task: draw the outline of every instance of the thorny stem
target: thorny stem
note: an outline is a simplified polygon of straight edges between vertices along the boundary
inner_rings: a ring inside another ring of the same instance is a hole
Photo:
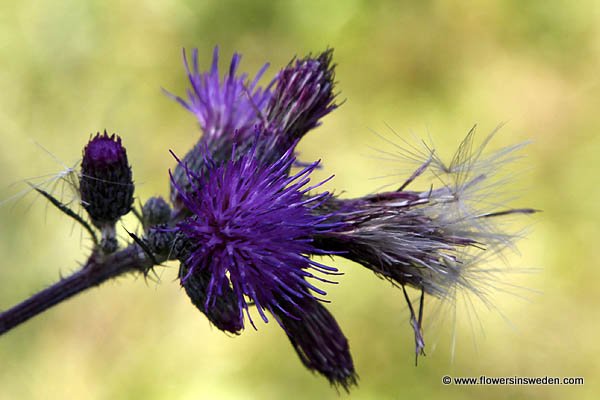
[[[5,311],[0,313],[0,335],[1,335],[57,304],[79,293],[129,272],[136,272],[145,273],[155,264],[148,256],[136,243],[118,252],[106,256],[95,251],[82,268],[76,272],[41,291],[24,301]]]

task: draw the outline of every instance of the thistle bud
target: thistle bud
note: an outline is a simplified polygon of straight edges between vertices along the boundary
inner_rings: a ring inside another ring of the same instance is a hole
[[[280,147],[284,149],[304,136],[307,132],[320,125],[320,119],[338,107],[335,103],[335,95],[333,91],[335,75],[335,66],[332,62],[333,51],[329,49],[315,57],[310,55],[302,59],[293,61],[285,68],[278,73],[276,86],[267,109],[267,117],[269,128],[278,132]]]
[[[213,324],[219,329],[223,331],[235,334],[239,334],[243,328],[243,315],[238,306],[239,301],[235,292],[231,287],[224,285],[220,291],[219,299],[208,305],[206,303],[208,296],[209,284],[211,280],[211,273],[208,269],[192,275],[187,279],[182,279],[188,274],[189,269],[183,261],[180,268],[180,276],[182,285],[191,301],[209,320]]]
[[[309,370],[317,372],[327,378],[332,385],[341,387],[348,391],[352,385],[356,385],[358,376],[355,371],[352,358],[347,340],[335,319],[331,314],[319,301],[308,298],[298,299],[304,312],[298,317],[292,317],[283,312],[276,310],[275,314],[279,323],[285,331],[290,341],[301,361]],[[285,304],[285,300],[280,301]]]
[[[80,189],[82,204],[90,216],[93,224],[103,230],[113,226],[117,220],[129,212],[132,206],[134,188],[131,169],[129,165],[125,148],[121,145],[121,139],[114,134],[110,136],[104,131],[103,135],[99,133],[89,141],[84,149],[83,155],[80,184]]]
[[[157,196],[158,197],[152,197],[146,201],[142,208],[143,223],[145,227],[149,227],[158,225],[165,224],[169,221],[171,214],[171,209],[168,203],[161,197]]]

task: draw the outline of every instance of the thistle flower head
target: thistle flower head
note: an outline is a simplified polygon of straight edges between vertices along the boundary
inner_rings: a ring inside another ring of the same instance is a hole
[[[315,276],[310,270],[333,274],[337,270],[310,259],[307,255],[322,253],[312,245],[312,236],[331,227],[323,222],[328,217],[315,215],[312,210],[330,196],[327,192],[313,197],[307,193],[319,184],[307,188],[310,174],[318,164],[314,163],[292,176],[288,176],[287,172],[294,161],[291,148],[276,163],[265,166],[256,159],[254,150],[220,165],[206,157],[206,165],[210,165],[205,175],[201,177],[185,167],[193,190],[179,192],[184,204],[193,216],[177,224],[177,228],[191,248],[189,256],[185,261],[189,271],[182,278],[183,284],[195,274],[211,272],[207,288],[205,309],[210,309],[230,287],[234,292],[240,316],[244,310],[248,311],[249,304],[255,304],[264,322],[268,321],[264,312],[277,310],[294,317],[302,312],[299,299],[325,293],[307,281],[306,278],[324,280]]]
[[[228,71],[221,79],[219,75],[219,49],[214,47],[212,66],[208,72],[200,72],[198,61],[198,49],[192,50],[191,65],[184,50],[183,56],[186,69],[191,88],[187,90],[187,100],[176,96],[172,96],[182,105],[196,116],[203,132],[205,140],[230,140],[234,138],[245,138],[254,133],[254,127],[271,97],[270,84],[265,88],[258,86],[258,82],[268,67],[268,63],[264,65],[251,81],[246,73],[238,75],[238,67],[242,56],[236,53],[232,57]]]
[[[131,167],[129,166],[126,151],[121,142],[120,138],[114,134],[109,136],[106,131],[102,134],[99,133],[91,139],[84,149],[81,167],[80,190],[82,203],[95,225],[101,228],[107,225],[113,225],[121,217],[130,211],[133,200],[133,194],[134,190]]]
[[[334,77],[334,67],[331,60],[333,50],[328,50],[315,57],[309,55],[303,59],[292,61],[287,67],[280,71],[275,79],[263,89],[257,85],[267,66],[263,67],[252,81],[248,81],[246,74],[236,75],[240,57],[235,53],[228,72],[221,81],[218,70],[218,50],[215,49],[212,67],[207,73],[198,70],[197,50],[193,50],[191,66],[185,61],[191,86],[186,100],[172,95],[182,105],[197,116],[204,135],[183,159],[186,166],[200,176],[205,168],[204,155],[208,149],[215,161],[224,162],[229,159],[234,148],[237,155],[244,154],[254,148],[255,156],[266,164],[275,162],[308,131],[319,125],[321,118],[337,107],[333,93]],[[176,184],[181,188],[191,189],[186,174],[180,163],[173,173]],[[182,205],[178,191],[172,186],[171,198],[176,210],[180,212]]]

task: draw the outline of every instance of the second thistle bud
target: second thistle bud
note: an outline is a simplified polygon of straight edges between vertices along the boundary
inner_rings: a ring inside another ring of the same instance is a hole
[[[80,189],[82,204],[90,216],[93,224],[103,231],[112,230],[117,221],[131,210],[134,188],[131,168],[128,163],[127,155],[119,137],[114,134],[109,136],[105,130],[103,134],[98,133],[88,143],[83,151],[83,156],[80,183]]]
[[[142,219],[143,224],[146,229],[150,227],[163,224],[167,224],[171,216],[171,209],[168,203],[161,197],[157,196],[158,197],[152,197],[146,201],[142,208]]]

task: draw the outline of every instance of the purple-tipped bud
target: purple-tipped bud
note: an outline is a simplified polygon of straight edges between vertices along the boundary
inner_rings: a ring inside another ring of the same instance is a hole
[[[302,59],[293,61],[278,74],[276,86],[271,99],[267,108],[268,129],[274,132],[279,136],[278,141],[283,149],[287,149],[292,143],[296,142],[310,130],[319,125],[321,118],[336,108],[334,91],[335,66],[332,62],[333,49],[329,49],[315,57],[310,55]]]
[[[116,221],[131,210],[133,199],[134,188],[131,169],[129,165],[125,148],[121,145],[121,139],[114,134],[110,136],[105,131],[103,135],[99,133],[89,141],[84,150],[81,170],[80,189],[82,203],[95,225],[100,228],[104,228],[114,225]]]
[[[336,321],[326,308],[316,300],[306,298],[301,300],[301,306],[304,312],[299,318],[293,318],[281,312],[276,313],[278,321],[285,331],[291,343],[303,364],[309,369],[323,375],[334,385],[341,385],[347,392],[350,386],[358,383],[348,342]]]
[[[300,315],[303,311],[295,300],[313,296],[310,291],[323,295],[323,291],[310,284],[305,278],[319,279],[309,270],[317,270],[323,273],[333,273],[338,270],[313,261],[307,256],[319,251],[312,245],[312,237],[320,231],[330,229],[329,225],[322,224],[326,217],[313,215],[312,209],[321,204],[330,195],[307,196],[308,191],[317,186],[305,188],[309,181],[308,176],[317,165],[313,164],[290,178],[286,172],[294,161],[291,149],[273,165],[264,166],[256,158],[253,149],[236,160],[209,168],[205,176],[198,176],[186,168],[193,191],[179,191],[183,201],[192,216],[177,225],[178,231],[191,246],[189,257],[185,261],[189,271],[182,278],[183,284],[194,275],[207,273],[210,277],[204,309],[215,307],[220,299],[229,288],[233,289],[240,314],[254,304],[263,320],[268,321],[264,311],[279,310],[290,315]],[[278,299],[290,300],[285,306]]]

